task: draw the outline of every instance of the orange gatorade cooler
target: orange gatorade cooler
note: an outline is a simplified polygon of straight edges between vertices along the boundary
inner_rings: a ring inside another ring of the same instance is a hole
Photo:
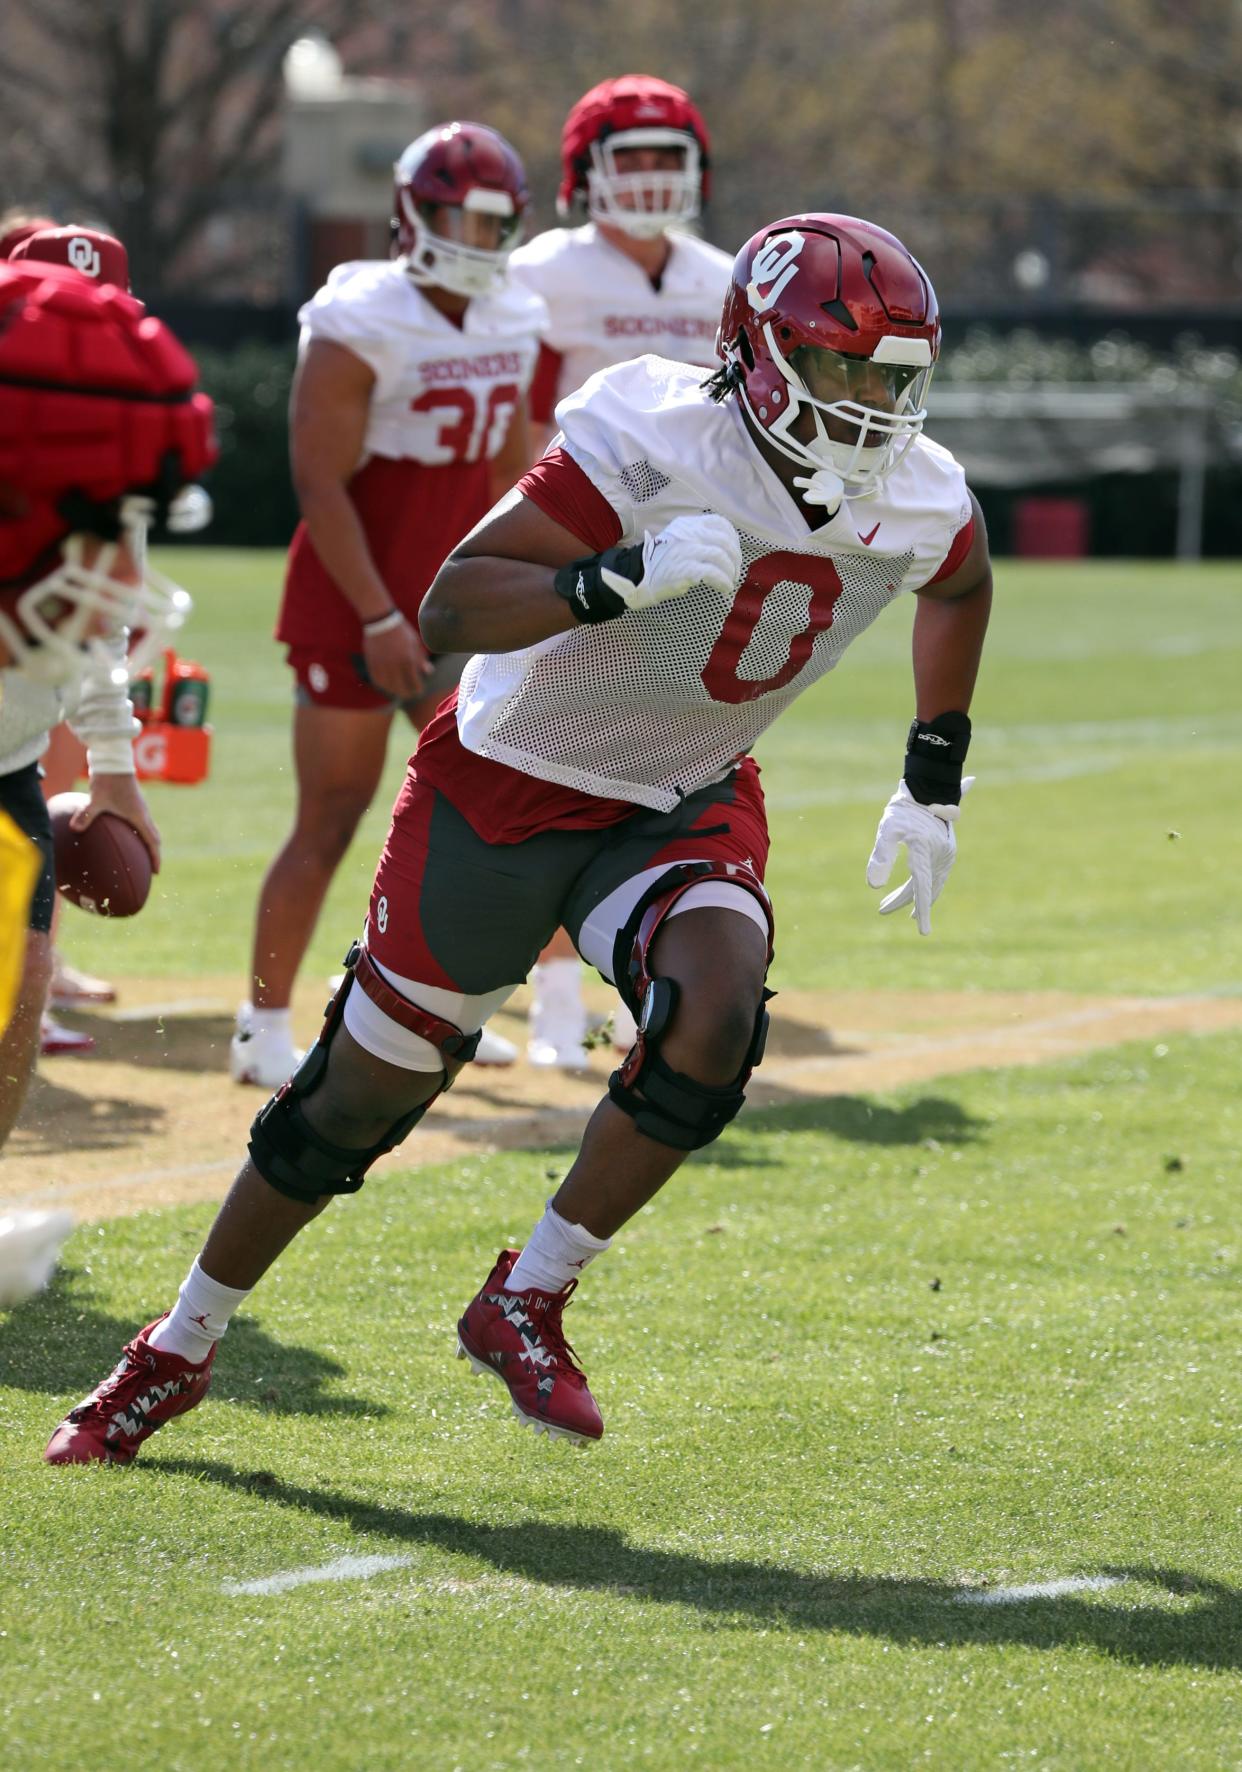
[[[142,728],[134,744],[135,767],[139,779],[190,785],[206,778],[209,766],[211,729],[206,722],[210,686],[208,672],[195,661],[181,660],[172,648],[165,650],[163,693],[156,707],[152,672],[144,672],[131,687],[131,699]]]

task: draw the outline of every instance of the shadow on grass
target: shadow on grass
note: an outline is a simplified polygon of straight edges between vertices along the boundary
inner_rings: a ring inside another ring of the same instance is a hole
[[[79,1009],[65,1013],[62,1019],[94,1038],[96,1061],[117,1062],[154,1070],[225,1074],[230,1042],[235,1029],[232,1015],[212,1010],[136,1019],[119,1020],[101,1012]],[[88,1059],[80,1061],[85,1068],[92,1062]]]
[[[115,1367],[121,1348],[143,1324],[115,1317],[97,1307],[83,1287],[81,1272],[62,1267],[46,1291],[9,1313],[0,1326],[0,1381],[16,1389],[62,1397],[72,1391],[74,1402],[91,1390]],[[241,1315],[229,1325],[227,1369],[212,1380],[211,1398],[278,1414],[382,1417],[392,1412],[387,1405],[325,1390],[326,1384],[345,1375],[345,1366],[313,1348],[288,1345],[271,1337],[252,1319]]]
[[[989,1132],[989,1122],[970,1113],[960,1102],[946,1096],[926,1095],[897,1107],[868,1096],[840,1095],[824,1096],[811,1095],[765,1107],[749,1106],[736,1124],[736,1130],[710,1148],[709,1161],[727,1163],[730,1139],[744,1148],[746,1134],[757,1135],[810,1131],[824,1133],[847,1142],[868,1145],[919,1145],[931,1139],[945,1145],[959,1146],[980,1142]]]
[[[877,1637],[900,1644],[953,1648],[964,1645],[1015,1644],[1041,1650],[1081,1646],[1133,1663],[1227,1669],[1242,1668],[1242,1591],[1186,1572],[1149,1566],[1105,1566],[1090,1573],[1143,1583],[1182,1603],[1176,1611],[1157,1604],[1111,1603],[1097,1594],[1059,1595],[997,1605],[962,1604],[960,1588],[932,1581],[813,1574],[769,1564],[714,1560],[634,1545],[617,1529],[528,1521],[493,1527],[450,1514],[416,1513],[325,1490],[286,1483],[269,1471],[242,1471],[222,1462],[173,1459],[148,1462],[144,1469],[197,1480],[342,1522],[354,1531],[483,1561],[502,1573],[551,1589],[572,1588],[689,1607],[732,1626],[745,1623]]]
[[[104,1095],[92,1090],[87,1061],[73,1060],[84,1087],[80,1091],[66,1086],[44,1074],[36,1073],[12,1137],[11,1152],[16,1157],[38,1157],[66,1151],[125,1150],[138,1141],[158,1135],[166,1119],[166,1109],[154,1103]]]

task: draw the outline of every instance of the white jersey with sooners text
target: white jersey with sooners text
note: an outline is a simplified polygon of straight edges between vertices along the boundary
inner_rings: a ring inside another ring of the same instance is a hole
[[[347,347],[369,366],[375,375],[363,455],[413,460],[430,467],[490,458],[502,445],[512,414],[529,386],[547,316],[540,299],[512,283],[493,296],[471,300],[459,328],[440,313],[410,280],[398,261],[356,261],[337,266],[317,294],[299,310],[301,355],[312,340],[324,339]]]
[[[712,367],[716,365],[715,338],[732,268],[731,257],[693,235],[670,233],[671,250],[658,291],[636,263],[589,226],[549,230],[515,251],[509,262],[512,277],[544,300],[550,315],[544,343],[561,357],[557,399],[579,388],[594,372],[650,351],[676,361]]]
[[[461,680],[457,719],[464,747],[538,778],[586,793],[671,811],[682,797],[725,775],[799,693],[836,665],[846,648],[902,591],[918,589],[936,576],[972,511],[962,469],[947,450],[920,436],[874,496],[845,503],[830,521],[813,530],[751,440],[734,397],[716,405],[703,389],[701,372],[649,355],[602,373],[557,408],[561,445],[616,513],[626,545],[682,516],[710,511],[730,519],[740,534],[743,564],[731,599],[703,585],[648,610],[573,629],[522,651],[473,657]]]

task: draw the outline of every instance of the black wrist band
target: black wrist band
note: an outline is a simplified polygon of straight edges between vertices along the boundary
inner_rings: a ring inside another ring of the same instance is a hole
[[[581,622],[593,623],[613,618],[626,612],[627,606],[622,598],[602,580],[601,566],[638,584],[643,576],[642,543],[628,547],[613,547],[599,554],[580,559],[558,570],[554,579],[555,593],[568,603],[574,616]]]
[[[971,738],[971,721],[963,712],[948,712],[927,723],[915,719],[909,729],[903,778],[913,798],[924,805],[936,803],[955,805],[960,804],[962,771]]]

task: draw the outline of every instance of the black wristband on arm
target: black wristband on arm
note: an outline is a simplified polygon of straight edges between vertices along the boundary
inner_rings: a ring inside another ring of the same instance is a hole
[[[601,567],[630,579],[636,586],[643,578],[643,547],[640,543],[629,547],[613,547],[599,554],[580,559],[558,570],[554,579],[555,593],[568,603],[574,616],[581,622],[600,622],[626,613],[627,606],[622,598],[602,580]]]
[[[948,712],[927,723],[914,719],[909,730],[904,771],[904,781],[912,797],[923,805],[935,804],[960,805],[962,772],[971,737],[971,721],[964,712]]]

